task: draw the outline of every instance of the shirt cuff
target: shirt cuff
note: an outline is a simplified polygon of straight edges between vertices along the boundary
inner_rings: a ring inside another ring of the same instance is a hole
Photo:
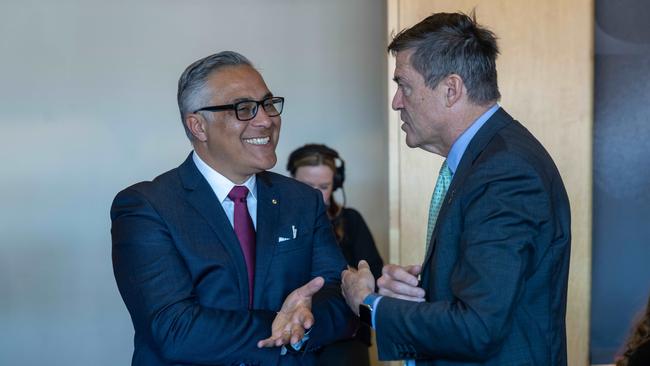
[[[313,328],[310,328],[303,336],[303,338],[296,343],[295,344],[291,344],[290,347],[295,351],[300,351],[304,344],[308,341],[310,337],[310,333]],[[281,348],[281,355],[285,355],[286,354],[288,350],[287,350],[286,346],[283,345]]]
[[[371,316],[372,328],[376,328],[375,318],[376,316],[377,307],[380,301],[380,300],[384,297],[375,293],[370,293],[363,301],[363,303],[371,307]]]

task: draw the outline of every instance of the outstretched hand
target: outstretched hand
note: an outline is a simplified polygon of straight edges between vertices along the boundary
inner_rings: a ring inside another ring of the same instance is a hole
[[[314,323],[314,317],[311,311],[312,299],[313,295],[323,287],[325,280],[321,277],[316,277],[306,284],[290,293],[285,300],[280,310],[277,314],[272,324],[272,334],[268,339],[260,340],[257,344],[258,348],[271,347],[278,347],[284,345],[297,343],[303,338],[305,331],[311,328]]]

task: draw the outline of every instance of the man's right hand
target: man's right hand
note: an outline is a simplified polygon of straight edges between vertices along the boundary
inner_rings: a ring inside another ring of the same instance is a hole
[[[324,279],[321,277],[316,277],[306,284],[290,293],[283,303],[282,307],[276,316],[272,324],[272,334],[268,339],[260,340],[257,344],[258,348],[271,347],[277,347],[290,344],[295,344],[303,338],[306,330],[310,329],[314,322],[314,317],[311,312],[312,298],[324,285]]]
[[[424,297],[425,293],[424,289],[418,287],[418,276],[422,269],[421,265],[416,265],[402,266],[391,264],[383,266],[382,275],[377,281],[378,291],[380,295],[387,296],[412,301],[421,302],[425,301]]]

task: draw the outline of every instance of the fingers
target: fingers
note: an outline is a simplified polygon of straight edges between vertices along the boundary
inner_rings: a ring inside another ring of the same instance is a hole
[[[292,324],[298,324],[304,330],[310,329],[314,323],[314,319],[313,315],[309,309],[305,308],[300,308],[294,313],[291,320]]]
[[[424,289],[416,286],[412,286],[403,282],[393,280],[386,276],[383,276],[378,279],[377,283],[379,288],[379,292],[381,295],[392,296],[391,294],[394,294],[408,297],[419,298],[424,298],[425,294]]]
[[[379,288],[379,294],[412,301],[423,301],[425,295],[425,291],[417,285],[419,284],[417,277],[421,271],[421,265],[402,266],[390,264],[383,267],[382,271],[383,275],[376,281]]]
[[[304,334],[304,330],[297,328],[301,328],[299,326],[292,324],[286,324],[284,327],[274,331],[271,336],[265,339],[258,342],[256,347],[260,348],[277,347],[288,344],[293,339],[292,336],[295,332],[296,337],[298,337],[298,341]]]
[[[387,296],[404,300],[418,302],[423,302],[425,301],[424,296],[424,290],[422,290],[422,296],[411,296],[400,294],[384,288],[380,288],[379,290],[379,294],[383,296]]]
[[[320,276],[313,279],[306,284],[299,288],[295,290],[296,294],[301,297],[311,297],[323,287],[324,281],[323,277]]]
[[[404,267],[405,270],[412,275],[417,277],[421,272],[422,268],[422,266],[418,264],[416,265],[409,265]]]
[[[272,336],[268,338],[260,341],[257,343],[257,347],[260,348],[276,347],[275,346],[275,342],[276,338]]]
[[[277,314],[272,326],[273,331],[271,336],[257,343],[258,348],[273,347],[278,347],[284,345],[297,343],[304,337],[305,331],[313,326],[314,322],[314,316],[308,308],[301,307],[292,312],[290,315],[280,312]]]
[[[418,286],[418,278],[407,270],[408,267],[413,267],[409,269],[415,272],[421,270],[416,267],[421,267],[418,265],[403,267],[398,265],[390,264],[384,266],[382,270],[383,277],[388,277],[394,280],[399,281],[412,286]]]

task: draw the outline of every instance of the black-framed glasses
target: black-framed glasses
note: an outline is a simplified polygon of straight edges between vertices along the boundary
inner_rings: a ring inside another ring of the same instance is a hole
[[[284,97],[268,97],[260,101],[247,100],[238,102],[233,104],[203,107],[193,112],[194,113],[202,111],[207,111],[214,112],[228,110],[235,110],[236,118],[241,121],[247,121],[253,119],[257,114],[259,105],[261,105],[268,116],[271,117],[278,116],[282,113],[284,101]]]

